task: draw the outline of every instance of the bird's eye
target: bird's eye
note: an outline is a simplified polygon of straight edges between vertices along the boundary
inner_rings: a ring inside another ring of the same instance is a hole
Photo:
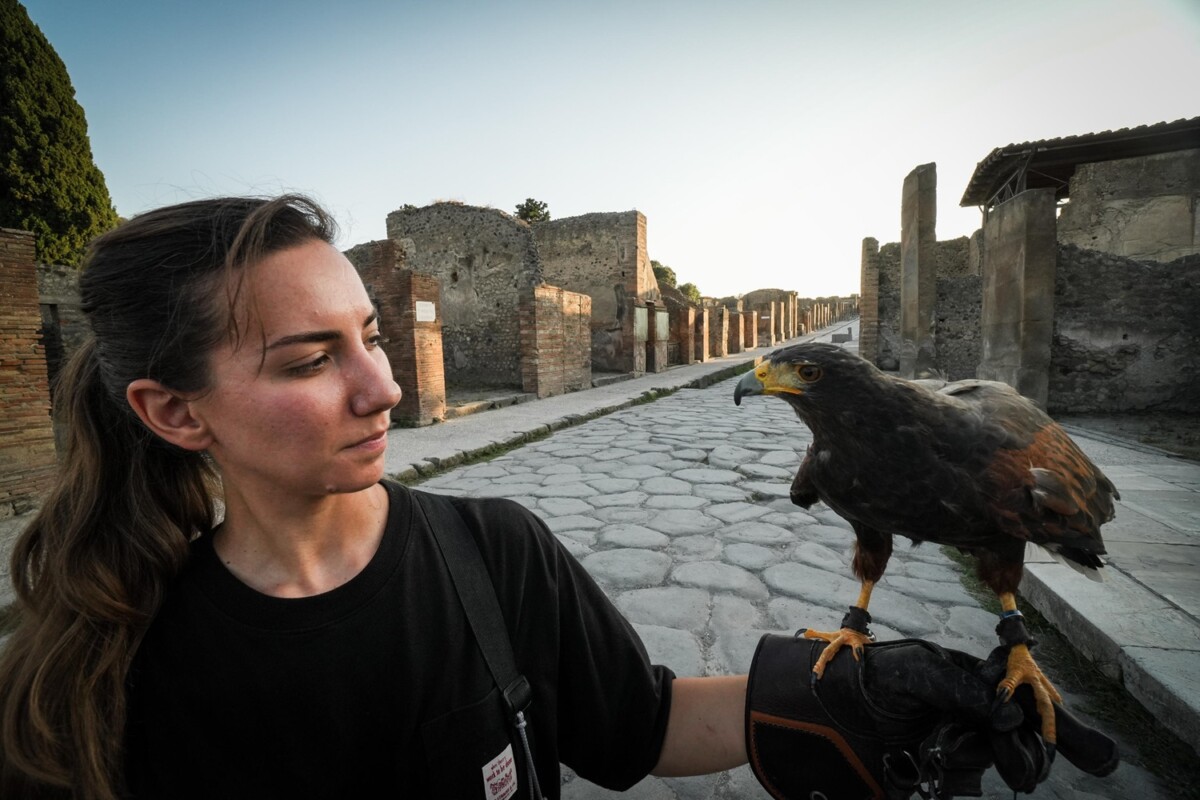
[[[822,375],[822,370],[819,366],[811,365],[804,365],[798,370],[798,374],[801,380],[805,382],[814,382],[820,379]]]

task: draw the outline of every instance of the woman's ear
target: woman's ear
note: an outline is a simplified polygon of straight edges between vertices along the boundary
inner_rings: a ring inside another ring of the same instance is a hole
[[[206,425],[192,412],[190,401],[157,381],[149,379],[138,379],[129,384],[126,391],[127,400],[135,413],[152,432],[169,443],[190,451],[203,451],[211,445],[212,437]]]

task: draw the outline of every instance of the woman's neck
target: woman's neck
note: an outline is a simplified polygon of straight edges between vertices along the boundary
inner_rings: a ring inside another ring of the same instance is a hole
[[[214,547],[218,556],[234,576],[255,590],[274,597],[308,597],[329,591],[349,581],[367,565],[377,550],[386,524],[388,505],[387,490],[377,484],[357,493],[331,495],[298,501],[295,497],[277,498],[257,494],[251,500],[232,487],[226,487],[225,521],[214,535]]]

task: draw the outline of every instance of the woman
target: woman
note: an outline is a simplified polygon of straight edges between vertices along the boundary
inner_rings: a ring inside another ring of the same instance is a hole
[[[382,479],[390,410],[401,397],[383,352],[378,318],[355,270],[333,246],[332,220],[309,199],[287,196],[270,200],[235,198],[195,201],[142,214],[94,241],[81,277],[81,296],[94,336],[70,361],[56,397],[67,435],[57,483],[14,550],[12,571],[22,619],[0,658],[0,795],[4,797],[203,797],[528,796],[533,782],[497,709],[497,694],[416,494]],[[799,665],[816,644],[760,649],[778,677],[747,693],[747,676],[681,679],[651,663],[633,630],[539,519],[509,500],[460,500],[453,507],[484,559],[519,669],[532,686],[532,757],[545,795],[557,797],[559,762],[601,785],[624,789],[649,773],[672,775],[707,773],[745,763],[748,712],[781,699],[760,729],[773,738],[796,697],[816,697]],[[903,713],[886,716],[909,753],[932,729],[930,709],[955,709],[986,725],[995,683],[975,677],[976,661],[902,646],[868,658],[865,680],[845,658],[842,677],[824,677],[820,714],[845,704],[873,719],[879,699],[863,705],[863,685],[878,685]],[[817,743],[777,746],[781,781],[798,772],[805,797],[814,775],[859,775],[862,760],[843,747],[826,756]],[[866,754],[868,779],[886,779],[869,725],[850,737],[849,749]],[[793,726],[792,732],[841,731],[835,716]],[[966,770],[976,777],[986,764],[976,755]]]
[[[392,783],[419,797],[473,728],[471,706],[491,688],[455,599],[402,487],[381,484],[390,410],[401,397],[382,349],[378,318],[354,269],[333,246],[333,222],[306,198],[204,200],[148,212],[93,243],[79,288],[95,336],[73,359],[59,389],[68,438],[58,483],[15,549],[13,576],[24,615],[3,656],[3,797],[50,794],[105,798],[120,796],[362,796]],[[739,730],[745,679],[680,681],[671,705],[672,675],[648,664],[638,639],[540,522],[512,503],[465,503],[462,513],[485,554],[513,634],[519,667],[537,688],[530,717],[537,763],[552,791],[559,758],[610,786],[632,783],[657,764],[665,772],[717,769],[746,760]],[[700,748],[682,719],[725,712],[738,722]],[[620,734],[604,737],[604,725],[620,723]],[[470,765],[474,787],[484,763]]]

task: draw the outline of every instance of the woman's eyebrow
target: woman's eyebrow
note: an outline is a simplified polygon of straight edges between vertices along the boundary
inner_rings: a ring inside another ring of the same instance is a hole
[[[334,330],[317,330],[283,336],[269,344],[264,350],[268,351],[298,343],[317,343],[341,339],[341,332]],[[362,327],[367,328],[378,319],[378,311],[372,311],[365,319]]]

